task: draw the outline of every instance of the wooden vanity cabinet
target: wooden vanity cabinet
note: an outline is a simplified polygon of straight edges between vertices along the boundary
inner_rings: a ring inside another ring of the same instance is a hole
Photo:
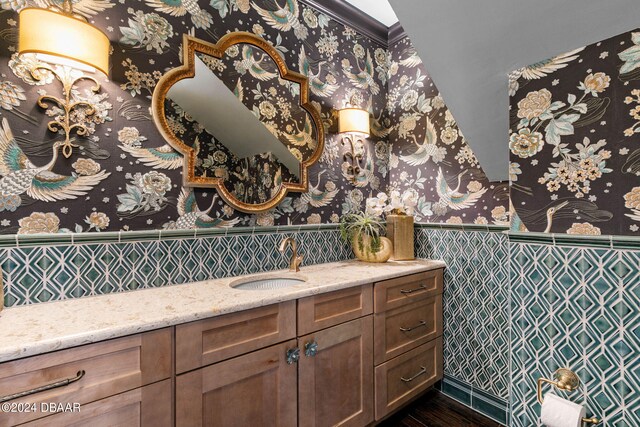
[[[27,404],[34,405],[35,411],[0,412],[0,426],[11,426],[26,423],[30,425],[61,425],[72,424],[92,426],[113,425],[109,420],[127,420],[119,425],[135,426],[170,426],[172,422],[172,393],[171,381],[173,361],[173,327],[63,350],[0,364],[0,397],[31,391],[37,391],[26,396],[10,400],[11,404],[20,405]],[[80,403],[80,412],[53,413],[48,408],[53,404],[69,404]],[[80,377],[75,381],[42,391],[36,389],[67,379]]]
[[[92,427],[118,425],[159,427],[176,425],[180,427],[215,426],[348,426],[359,427],[378,422],[409,402],[442,378],[442,273],[440,269],[224,315],[167,328],[68,349],[0,364],[0,396],[7,396],[74,377],[84,370],[82,377],[68,384],[11,400],[17,403],[81,403],[81,411],[55,414],[38,412],[0,413],[0,427],[17,425],[44,426],[72,425]]]
[[[132,426],[167,427],[173,426],[172,403],[172,384],[171,379],[162,381],[93,402],[82,406],[80,412],[61,412],[23,424],[20,426],[39,427],[81,426],[92,427]]]
[[[443,377],[442,337],[443,331],[442,306],[443,278],[443,270],[439,269],[375,283],[374,289],[374,349],[375,371],[375,419],[379,421],[418,396]]]
[[[219,344],[207,347],[210,361],[215,353],[235,354],[231,349],[246,348],[256,334],[256,323],[253,319],[270,319],[258,335],[272,346],[224,360],[178,375],[176,379],[176,427],[245,425],[266,426],[362,426],[373,422],[373,310],[372,285],[367,285],[301,299],[297,303],[297,309],[294,301],[180,326],[176,328],[177,355],[176,366],[186,366],[181,357],[203,359],[203,331],[210,335],[206,342]],[[297,356],[287,360],[287,354],[297,350]],[[234,331],[233,340],[229,340],[228,327]]]
[[[319,427],[324,426],[364,426],[374,421],[373,403],[373,317],[372,285],[366,285],[301,299],[298,304],[298,332],[311,332],[297,339],[301,352],[298,370],[299,410],[299,426]]]

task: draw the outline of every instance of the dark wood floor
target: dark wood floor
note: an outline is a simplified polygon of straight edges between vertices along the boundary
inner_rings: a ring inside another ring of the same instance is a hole
[[[469,408],[445,396],[438,391],[432,390],[392,417],[379,424],[379,426],[388,427],[499,427],[500,424],[475,412]]]

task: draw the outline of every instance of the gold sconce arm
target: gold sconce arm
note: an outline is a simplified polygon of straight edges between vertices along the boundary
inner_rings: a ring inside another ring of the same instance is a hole
[[[543,403],[542,388],[543,384],[549,384],[561,390],[571,392],[577,389],[580,384],[580,379],[574,372],[566,368],[560,368],[554,372],[553,376],[556,381],[544,378],[538,378],[537,383],[537,396],[538,402],[542,405]],[[591,418],[582,418],[582,423],[596,425],[601,422],[598,418],[593,417]]]
[[[345,146],[350,145],[350,146],[343,156],[343,160],[350,163],[347,169],[348,174],[352,183],[357,183],[357,178],[361,171],[361,161],[363,160],[363,156],[357,148],[356,144],[360,144],[360,146],[364,146],[363,140],[355,135],[352,134],[348,135],[344,135],[341,143]]]
[[[94,93],[98,93],[100,89],[100,85],[95,78],[83,74],[77,77],[71,76],[71,70],[65,67],[62,73],[58,70],[43,64],[40,64],[30,69],[31,76],[36,80],[41,80],[42,76],[35,72],[38,70],[46,70],[50,72],[62,83],[63,89],[63,99],[47,94],[40,96],[37,102],[39,106],[45,110],[49,108],[49,102],[57,104],[64,112],[61,120],[52,120],[48,122],[47,127],[52,132],[64,131],[65,139],[61,146],[63,154],[68,159],[72,154],[73,147],[78,147],[71,142],[71,134],[74,130],[79,136],[87,136],[88,130],[84,123],[73,123],[72,115],[73,111],[80,107],[86,108],[84,116],[87,117],[94,115],[96,111],[95,105],[85,101],[73,101],[71,93],[74,85],[83,80],[91,80],[94,84],[90,90]]]

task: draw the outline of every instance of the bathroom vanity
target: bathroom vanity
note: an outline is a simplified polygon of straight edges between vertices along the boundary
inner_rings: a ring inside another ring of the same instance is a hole
[[[343,425],[364,426],[385,418],[442,378],[442,262],[418,260],[375,265],[351,261],[305,267],[297,275],[304,283],[269,291],[241,290],[231,287],[238,278],[214,280],[205,282],[10,309],[0,315],[0,326],[11,324],[24,334],[21,340],[0,339],[0,396],[35,391],[27,396],[7,400],[9,411],[0,412],[0,425],[59,425],[63,424],[177,426],[218,425]],[[79,403],[80,412],[72,410]]]

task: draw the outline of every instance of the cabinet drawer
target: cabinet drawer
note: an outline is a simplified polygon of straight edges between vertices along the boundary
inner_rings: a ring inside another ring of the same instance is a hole
[[[294,338],[296,334],[295,319],[295,300],[282,303],[176,326],[176,372],[181,373],[214,363],[290,339]]]
[[[372,285],[365,285],[301,299],[298,302],[298,336],[304,335],[361,317],[372,313],[373,309],[372,289]]]
[[[375,314],[374,329],[375,336],[374,343],[374,355],[375,363],[379,364],[431,340],[442,334],[443,325],[442,316],[442,295],[440,294],[381,313]]]
[[[82,406],[78,412],[59,413],[24,424],[24,426],[37,427],[81,426],[94,427],[126,426],[157,427],[169,427],[173,425],[172,406],[172,392],[171,379],[163,381],[116,395]]]
[[[41,402],[52,403],[79,403],[83,405],[92,402],[171,377],[172,361],[172,327],[155,331],[78,347],[0,364],[0,397],[23,392],[61,381],[65,379],[77,377],[80,371],[86,372],[79,380],[66,385],[10,401],[35,403],[39,408]],[[0,413],[0,426],[22,423],[41,417],[43,413]]]
[[[374,291],[375,311],[377,313],[390,309],[396,308],[406,304],[410,304],[418,300],[424,299],[434,295],[442,293],[443,287],[443,269],[438,269],[375,283]]]
[[[443,375],[442,345],[442,336],[417,348],[399,356],[375,368],[375,392],[376,420],[379,420],[408,402],[441,379]]]

